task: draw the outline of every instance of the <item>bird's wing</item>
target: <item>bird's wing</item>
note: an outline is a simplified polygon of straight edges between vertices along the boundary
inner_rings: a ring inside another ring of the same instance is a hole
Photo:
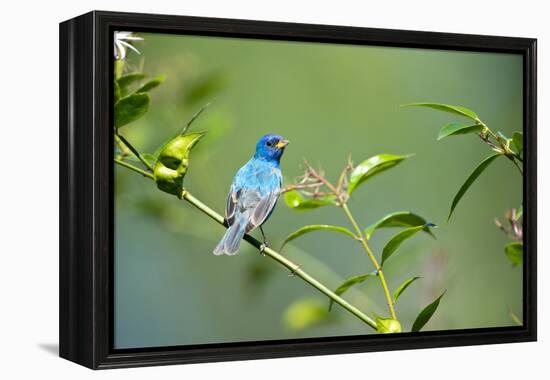
[[[280,189],[278,188],[270,192],[259,201],[253,211],[251,215],[246,229],[247,233],[251,231],[261,225],[268,217],[271,213],[275,206],[278,199],[280,193]]]
[[[229,226],[230,226],[234,223],[236,207],[237,203],[240,193],[240,189],[236,189],[234,184],[233,184],[228,195],[226,206],[226,220]]]
[[[282,184],[282,176],[279,168],[268,168],[270,169],[259,174],[260,185],[257,191],[259,194],[259,200],[250,214],[249,221],[247,227],[247,233],[266,222],[264,221],[269,217],[275,206],[279,197]]]
[[[252,177],[253,179],[257,169],[253,160],[251,160],[238,170],[233,180],[228,196],[226,206],[226,220],[229,226],[233,225],[237,212],[242,210],[242,206],[239,207],[239,203],[242,203],[243,196],[249,186],[246,186]]]

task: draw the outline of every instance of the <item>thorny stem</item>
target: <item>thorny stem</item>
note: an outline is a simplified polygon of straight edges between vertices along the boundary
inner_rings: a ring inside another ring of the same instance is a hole
[[[311,174],[314,177],[325,184],[334,194],[337,198],[340,205],[356,232],[356,234],[363,247],[373,264],[376,270],[385,294],[388,306],[392,319],[397,320],[392,298],[384,275],[381,267],[380,266],[368,244],[366,238],[347,205],[346,200],[342,195],[325,177],[320,175],[306,162],[305,163],[307,168]],[[347,170],[347,168],[343,170]]]
[[[117,133],[116,131],[115,136],[120,139],[121,142],[130,149],[130,150],[147,168],[149,170],[153,173],[154,169],[152,165],[130,144],[128,140],[121,135]]]
[[[269,247],[264,247],[263,252],[264,254],[290,270],[291,274],[297,276],[315,288],[372,328],[376,330],[376,322],[371,318],[349,303],[337,295],[325,286],[303,270],[296,264]],[[225,218],[213,210],[199,200],[186,190],[183,190],[179,198],[184,200],[190,203],[199,210],[204,213],[212,219],[227,228]],[[115,163],[119,164],[145,176],[154,179],[153,175],[123,161],[115,159]],[[262,246],[262,243],[247,233],[243,239],[248,243],[258,249]]]

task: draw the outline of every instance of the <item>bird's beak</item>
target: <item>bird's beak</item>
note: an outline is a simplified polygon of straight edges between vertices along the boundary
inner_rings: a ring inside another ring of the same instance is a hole
[[[276,148],[282,149],[282,148],[286,147],[289,143],[289,141],[287,140],[281,140],[276,144]]]

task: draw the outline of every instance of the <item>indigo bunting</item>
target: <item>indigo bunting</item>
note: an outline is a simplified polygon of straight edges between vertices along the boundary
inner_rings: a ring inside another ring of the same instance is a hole
[[[242,237],[259,226],[264,239],[263,250],[266,245],[265,236],[261,226],[270,216],[280,195],[282,186],[282,176],[280,168],[280,160],[285,148],[289,142],[278,135],[272,134],[267,134],[258,141],[255,154],[244,166],[240,168],[235,176],[228,195],[225,214],[228,228],[225,234],[213,252],[216,255],[226,254],[233,255],[237,253]]]

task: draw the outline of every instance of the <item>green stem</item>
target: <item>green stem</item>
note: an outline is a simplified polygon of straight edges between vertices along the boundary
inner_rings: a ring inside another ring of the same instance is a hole
[[[130,154],[131,152],[129,149],[115,133],[115,141],[117,145],[121,151],[121,154],[116,157],[122,160],[122,159]]]
[[[496,134],[484,123],[478,119],[475,121],[486,129],[487,133],[493,137],[500,146],[505,155],[511,160],[519,171],[523,177],[523,170],[521,166],[517,161],[521,161],[520,157],[516,157],[515,153],[512,151],[510,149],[500,136]]]
[[[393,301],[382,269],[372,251],[368,245],[365,236],[356,221],[348,207],[347,204],[342,202],[342,208],[344,211],[350,222],[353,226],[360,241],[365,251],[369,257],[373,264],[376,270],[384,291],[388,306],[392,319],[397,320],[397,318],[393,304]]]
[[[153,173],[154,169],[152,165],[130,144],[128,140],[121,135],[116,132],[115,135],[117,137],[121,140],[123,144],[127,146],[134,155]]]
[[[514,163],[514,164],[517,168],[523,177],[523,170],[520,164],[517,163],[519,162],[517,162],[515,157],[513,156],[508,158]]]
[[[397,318],[393,304],[393,301],[382,270],[377,260],[367,243],[367,240],[361,229],[352,214],[347,205],[346,201],[336,187],[333,186],[327,179],[320,175],[306,162],[307,167],[315,177],[326,185],[334,194],[337,197],[338,201],[356,232],[357,236],[361,242],[362,246],[372,262],[376,270],[384,291],[386,297],[387,303],[392,319],[397,320]]]
[[[116,163],[120,165],[136,172],[144,176],[154,180],[154,176],[150,173],[145,171],[126,162],[115,158],[114,161]]]

